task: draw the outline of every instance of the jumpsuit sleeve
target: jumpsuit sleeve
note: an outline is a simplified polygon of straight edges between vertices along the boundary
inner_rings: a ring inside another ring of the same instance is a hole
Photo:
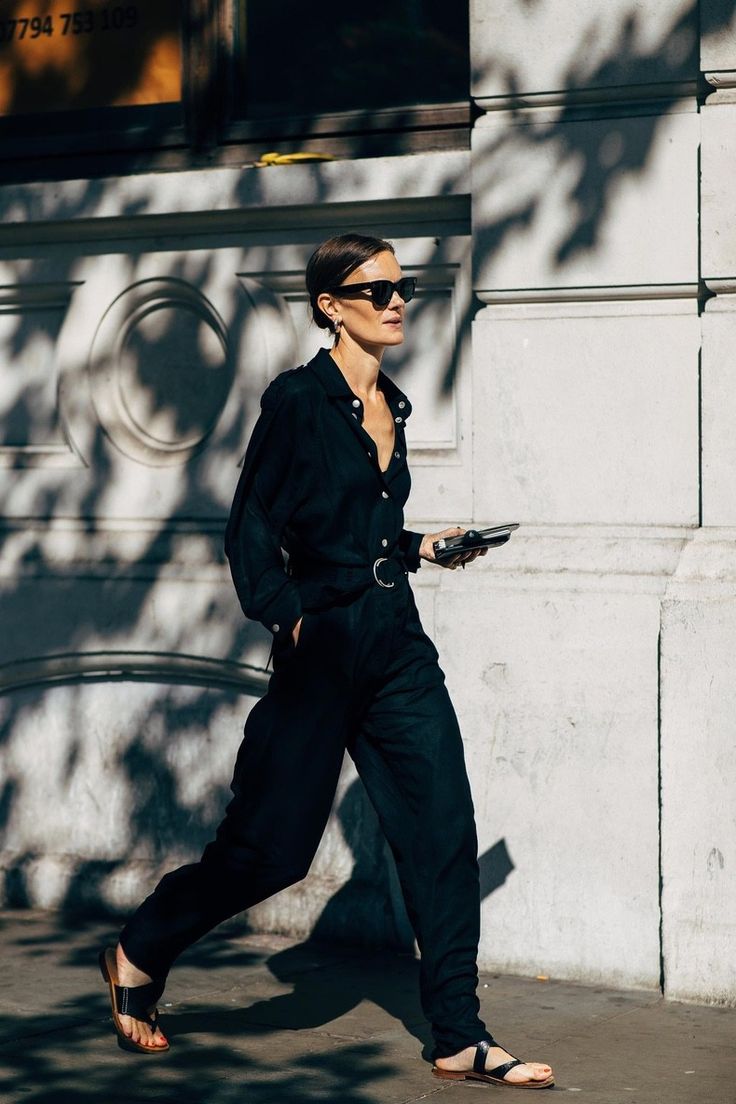
[[[403,554],[408,570],[412,572],[418,572],[421,563],[419,554],[419,550],[424,534],[411,531],[406,529],[402,529],[399,539],[399,547]]]
[[[283,531],[300,499],[306,465],[303,454],[293,445],[304,433],[304,425],[299,426],[297,396],[284,394],[281,377],[277,377],[261,397],[261,412],[248,445],[225,532],[224,547],[241,607],[247,617],[261,622],[279,640],[287,638],[302,615],[301,597],[297,585],[286,573],[281,545]]]

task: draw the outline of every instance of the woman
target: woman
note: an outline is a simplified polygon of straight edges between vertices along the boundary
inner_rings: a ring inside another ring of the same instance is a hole
[[[403,529],[403,510],[410,488],[404,429],[411,402],[379,368],[385,348],[402,344],[405,304],[413,297],[415,280],[403,277],[390,242],[359,235],[344,235],[322,243],[309,260],[306,276],[314,322],[336,335],[332,350],[321,349],[308,364],[279,375],[261,397],[261,413],[248,447],[225,535],[225,547],[244,614],[262,622],[273,635],[273,672],[267,693],[249,712],[225,817],[200,861],[167,874],[123,929],[117,949],[100,956],[119,1037],[137,1050],[155,1054],[169,1047],[152,1013],[175,957],[212,927],[306,876],[329,815],[345,749],[353,759],[392,849],[408,912],[421,952],[420,997],[435,1038],[433,1074],[450,1079],[474,1078],[527,1089],[552,1085],[551,1067],[515,1059],[495,1043],[479,1017],[476,962],[480,913],[476,829],[460,734],[434,646],[422,629],[408,578],[424,561],[434,562],[433,541],[464,532],[459,526],[423,536]],[[471,561],[479,553],[470,551],[447,564],[452,570]]]

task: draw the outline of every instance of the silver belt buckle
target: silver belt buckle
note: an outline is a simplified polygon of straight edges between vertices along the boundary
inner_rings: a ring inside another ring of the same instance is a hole
[[[389,582],[391,583],[383,582],[378,576],[377,569],[381,562],[388,562],[388,557],[380,557],[373,563],[373,571],[374,577],[378,585],[386,589],[390,589],[395,586],[395,582]]]

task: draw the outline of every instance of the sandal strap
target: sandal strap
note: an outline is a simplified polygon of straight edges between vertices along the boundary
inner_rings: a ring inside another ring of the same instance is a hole
[[[477,1043],[476,1048],[476,1052],[474,1057],[473,1068],[475,1073],[485,1073],[486,1055],[491,1044],[488,1040],[484,1039]]]
[[[516,1066],[523,1064],[522,1060],[515,1058],[499,1065],[491,1070],[486,1070],[486,1060],[488,1051],[491,1046],[499,1046],[500,1044],[492,1037],[489,1039],[483,1039],[476,1044],[476,1052],[474,1058],[473,1067],[474,1073],[483,1074],[502,1080],[509,1071]]]
[[[155,980],[144,985],[132,987],[115,985],[115,997],[118,1015],[127,1015],[152,1025],[153,1021],[148,1012],[149,1008],[157,1002],[164,990],[164,983]]]
[[[502,1064],[487,1072],[489,1076],[502,1080],[504,1079],[506,1074],[513,1068],[519,1065],[523,1064],[522,1060],[515,1058]]]

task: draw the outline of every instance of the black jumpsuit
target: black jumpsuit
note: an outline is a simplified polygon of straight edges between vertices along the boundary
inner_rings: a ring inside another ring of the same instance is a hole
[[[249,444],[226,531],[225,545],[238,595],[246,616],[259,620],[273,633],[273,672],[266,695],[254,705],[246,721],[225,817],[199,861],[167,874],[126,925],[120,940],[129,960],[154,978],[163,978],[179,953],[217,924],[305,877],[326,826],[346,747],[354,762],[394,855],[407,910],[419,945],[421,1001],[435,1038],[434,1058],[447,1056],[490,1036],[479,1018],[476,963],[480,910],[476,828],[460,733],[434,645],[422,629],[407,573],[418,569],[421,535],[403,529],[403,509],[410,490],[404,427],[412,408],[408,399],[382,371],[378,383],[394,416],[395,442],[389,467],[381,472],[375,443],[362,426],[363,406],[326,349],[306,365],[280,374],[263,393],[260,415]],[[303,615],[298,643],[293,644],[292,629]]]

